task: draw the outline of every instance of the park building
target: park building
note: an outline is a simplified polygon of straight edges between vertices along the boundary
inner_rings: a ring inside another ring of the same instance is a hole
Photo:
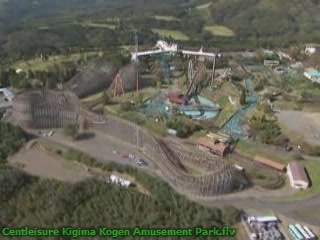
[[[204,148],[208,149],[211,153],[222,156],[225,156],[228,152],[230,148],[229,149],[229,145],[224,143],[217,140],[213,140],[207,137],[202,137],[197,139],[197,144],[199,149],[204,149]]]
[[[290,183],[291,187],[295,188],[296,189],[301,189],[303,190],[308,188],[309,184],[309,180],[306,173],[305,168],[296,161],[293,161],[289,163],[287,167],[287,173]]]
[[[254,161],[258,162],[264,165],[281,172],[284,172],[286,168],[286,166],[280,163],[273,160],[271,160],[267,158],[260,156],[256,155],[258,156],[254,156]]]

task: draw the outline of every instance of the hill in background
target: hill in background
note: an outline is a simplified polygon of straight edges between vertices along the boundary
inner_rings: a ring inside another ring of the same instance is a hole
[[[213,46],[220,48],[276,47],[287,46],[293,43],[320,42],[320,0],[215,0],[211,1],[181,0],[119,0],[115,1],[107,0],[54,0],[0,0],[0,47],[2,59],[20,58],[22,56],[32,56],[36,48],[42,52],[58,52],[71,47],[96,48],[133,45],[134,31],[138,32],[140,45],[153,44],[160,38],[176,41],[195,46],[204,45],[204,47]]]
[[[291,37],[295,36],[311,38],[311,36],[320,37],[320,4],[318,0],[307,0],[303,1],[297,0],[227,0],[213,0],[207,8],[201,10],[206,12],[206,20],[215,24],[228,26],[240,37]]]

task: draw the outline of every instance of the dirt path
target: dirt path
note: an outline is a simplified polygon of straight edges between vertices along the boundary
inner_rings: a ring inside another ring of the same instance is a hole
[[[30,174],[46,178],[52,179],[56,179],[61,181],[72,182],[70,183],[78,182],[87,178],[91,176],[83,169],[83,168],[65,160],[50,155],[37,147],[33,147],[31,150],[23,149],[18,153],[13,156],[9,159],[9,165],[16,166],[20,168]]]

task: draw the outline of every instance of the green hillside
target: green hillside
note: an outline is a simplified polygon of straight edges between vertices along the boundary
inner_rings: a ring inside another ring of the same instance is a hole
[[[207,21],[219,25],[225,25],[232,29],[240,37],[281,37],[296,36],[296,35],[309,37],[314,36],[320,37],[320,4],[318,0],[307,0],[303,1],[297,0],[284,0],[280,1],[276,0],[215,0],[205,9],[197,10],[202,11],[206,10],[210,14],[207,17]]]

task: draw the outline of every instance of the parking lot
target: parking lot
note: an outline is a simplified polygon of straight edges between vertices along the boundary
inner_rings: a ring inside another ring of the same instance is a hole
[[[39,136],[43,140],[56,142],[78,150],[87,153],[98,160],[104,162],[111,161],[122,164],[126,164],[143,169],[150,170],[155,169],[155,166],[137,149],[117,139],[111,138],[104,134],[101,134],[97,132],[91,132],[91,137],[79,140],[74,141],[64,136],[62,129],[56,130],[48,129],[46,130],[37,131],[35,130],[28,130],[33,134]]]

